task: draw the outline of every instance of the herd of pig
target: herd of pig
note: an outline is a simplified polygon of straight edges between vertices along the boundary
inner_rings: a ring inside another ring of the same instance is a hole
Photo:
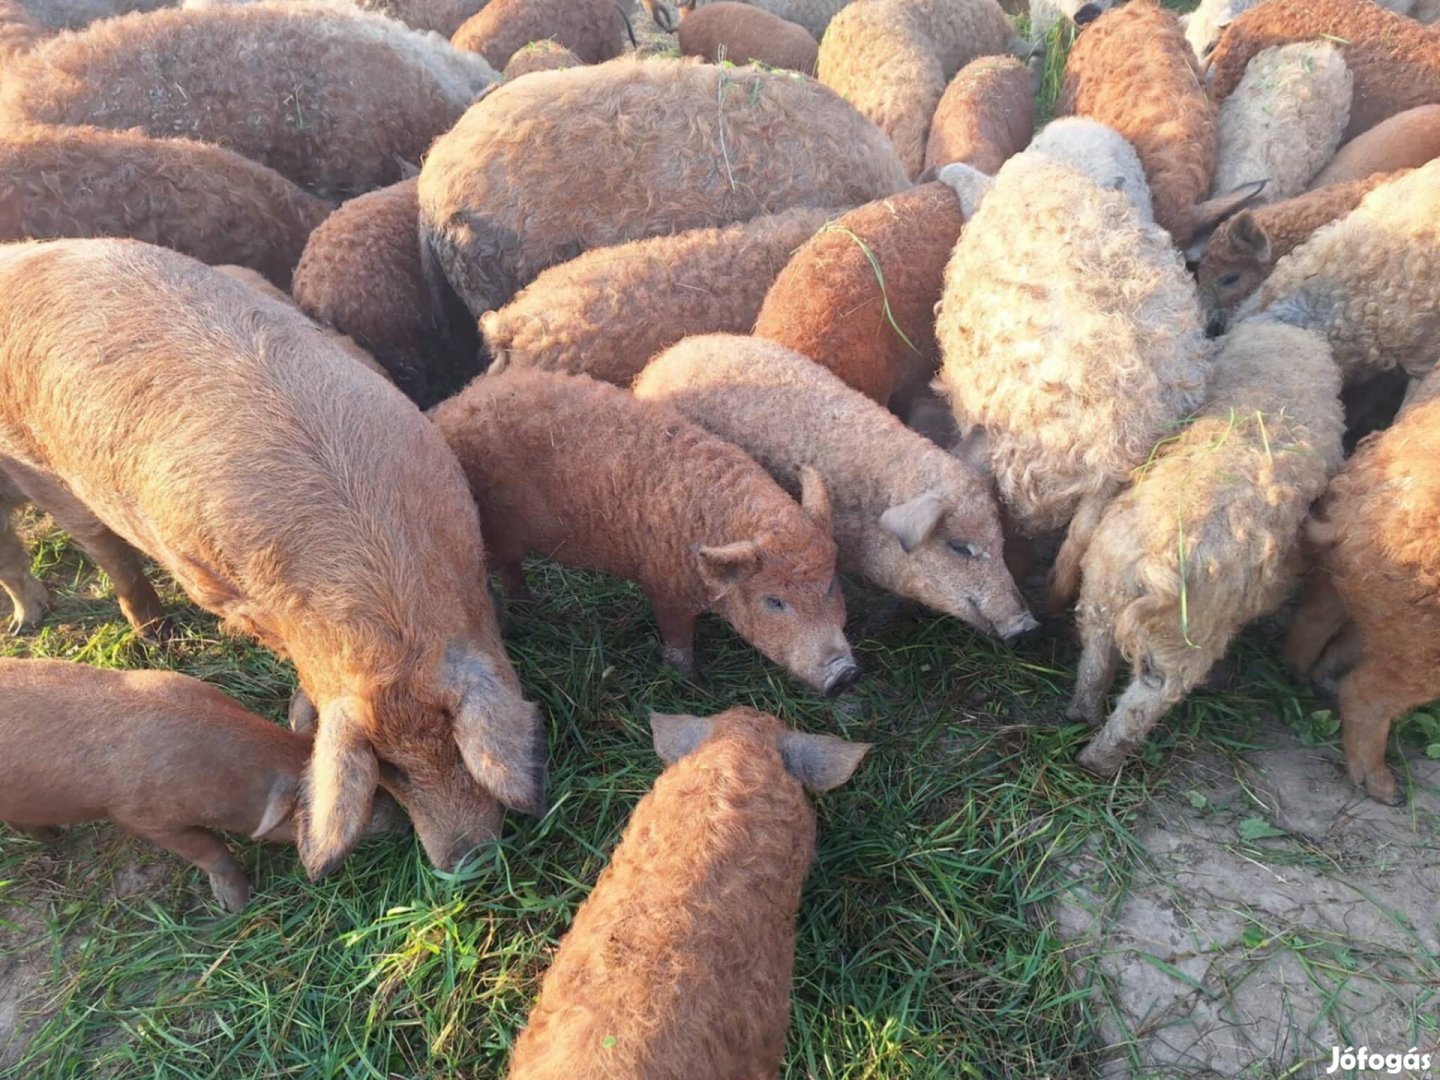
[[[448,870],[499,833],[501,809],[546,812],[546,718],[525,698],[502,641],[486,568],[520,609],[531,599],[521,564],[535,556],[637,582],[652,605],[666,662],[693,676],[695,619],[707,611],[815,691],[839,694],[858,678],[837,569],[1007,640],[1071,608],[1082,646],[1071,714],[1100,727],[1079,762],[1108,776],[1223,655],[1239,631],[1304,587],[1285,658],[1337,698],[1351,778],[1386,803],[1402,797],[1383,756],[1392,721],[1440,694],[1440,374],[1440,29],[1367,0],[1205,1],[1187,27],[1154,0],[1057,6],[1078,23],[1053,122],[1034,131],[1042,44],[1024,41],[996,0],[780,0],[644,7],[687,55],[621,55],[634,12],[609,0],[396,1],[382,13],[334,0],[264,0],[118,11],[101,0],[0,0],[0,575],[18,631],[43,622],[48,600],[10,519],[22,504],[40,506],[105,570],[135,631],[164,640],[167,618],[140,556],[160,565],[195,604],[294,663],[299,684],[284,731],[189,677],[40,661],[0,660],[0,820],[32,834],[105,817],[202,867],[226,910],[243,908],[250,886],[217,831],[295,843],[312,878],[333,871],[365,833],[410,819],[430,860]],[[783,1054],[794,919],[815,833],[805,795],[844,783],[868,749],[739,707],[713,718],[652,717],[663,772],[561,947],[512,1066],[519,1076],[771,1075]],[[1108,704],[1122,657],[1131,680]]]

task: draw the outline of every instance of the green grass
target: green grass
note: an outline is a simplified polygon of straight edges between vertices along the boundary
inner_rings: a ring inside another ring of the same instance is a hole
[[[1138,857],[1129,831],[1177,745],[1204,736],[1222,747],[1244,745],[1257,714],[1277,700],[1273,669],[1242,652],[1242,667],[1256,670],[1222,698],[1197,693],[1162,729],[1117,783],[1098,783],[1071,764],[1085,733],[1060,719],[1074,659],[1065,641],[1039,638],[1014,651],[946,619],[919,614],[878,593],[851,589],[852,639],[870,676],[850,698],[830,704],[797,687],[717,623],[701,632],[707,683],[692,687],[661,666],[648,607],[633,586],[537,564],[531,574],[544,602],[512,620],[506,633],[517,670],[550,719],[553,810],[543,821],[511,819],[498,851],[456,877],[431,870],[412,837],[366,843],[331,880],[308,885],[290,849],[239,845],[257,892],[243,916],[223,916],[197,873],[102,826],[78,828],[53,849],[6,835],[0,842],[0,921],[41,920],[25,938],[42,940],[53,971],[53,1011],[13,1077],[365,1077],[499,1074],[552,952],[658,768],[644,719],[650,708],[708,713],[742,701],[774,712],[795,725],[876,743],[851,784],[819,799],[819,855],[808,882],[797,935],[793,1018],[787,1076],[872,1078],[1088,1075],[1093,1061],[1089,992],[1072,987],[1047,912],[1068,859],[1090,844],[1121,886]],[[34,561],[55,593],[56,611],[36,635],[0,639],[4,655],[62,657],[110,667],[169,667],[208,679],[263,715],[280,719],[294,678],[264,650],[227,637],[168,588],[181,632],[163,649],[139,643],[124,625],[106,585],[57,534],[42,534]]]

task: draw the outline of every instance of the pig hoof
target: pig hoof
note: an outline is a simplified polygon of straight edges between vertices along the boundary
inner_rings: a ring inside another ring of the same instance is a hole
[[[317,710],[303,690],[297,689],[292,697],[287,713],[287,721],[292,731],[301,734],[311,734],[315,732],[318,720]]]
[[[1083,722],[1093,728],[1099,726],[1101,721],[1100,709],[1090,704],[1073,703],[1066,709],[1066,718],[1073,722]]]
[[[176,629],[168,617],[162,616],[151,617],[143,620],[124,610],[123,604],[122,611],[140,638],[153,645],[165,645],[176,637]]]
[[[31,579],[22,585],[21,594],[14,601],[14,608],[10,625],[12,632],[16,633],[33,629],[39,625],[49,608],[49,598],[47,590],[39,581]]]
[[[687,681],[698,684],[700,680],[693,648],[681,648],[666,646],[663,650],[663,656],[664,662],[678,671]]]
[[[1101,778],[1112,778],[1119,770],[1124,758],[1124,754],[1100,749],[1091,743],[1078,756],[1078,764],[1083,768]]]
[[[1385,805],[1397,807],[1405,805],[1406,798],[1388,767],[1382,767],[1380,770],[1367,776],[1364,781],[1365,790],[1370,798]]]
[[[234,914],[240,913],[245,908],[249,895],[249,885],[243,875],[237,873],[229,875],[210,874],[209,878],[213,894],[216,900],[225,911]]]

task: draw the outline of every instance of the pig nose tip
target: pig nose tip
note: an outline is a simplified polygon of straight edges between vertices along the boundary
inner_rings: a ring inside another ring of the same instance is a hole
[[[1206,324],[1206,334],[1210,339],[1222,336],[1226,331],[1228,321],[1226,315],[1219,311],[1214,311],[1208,316]]]
[[[848,661],[841,665],[837,666],[826,680],[825,691],[826,696],[832,698],[856,684],[862,676],[861,668],[852,661]]]
[[[1011,622],[1002,633],[1002,639],[1008,641],[1037,629],[1040,625],[1039,621],[1028,611],[1019,618]]]
[[[447,855],[445,870],[448,873],[458,873],[466,863],[472,861],[480,852],[484,844],[484,840],[471,837],[466,837],[454,844]]]

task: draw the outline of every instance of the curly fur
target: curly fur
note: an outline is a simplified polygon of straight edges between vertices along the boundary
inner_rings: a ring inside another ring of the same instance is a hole
[[[131,237],[174,249],[211,264],[235,263],[250,267],[285,288],[309,235],[325,218],[330,208],[266,167],[218,147],[183,139],[152,139],[133,132],[113,132],[94,128],[35,126],[9,128],[0,133],[0,241],[70,237]]]
[[[754,325],[754,335],[778,342],[825,366],[847,384],[884,405],[898,389],[902,396],[928,381],[939,363],[934,331],[934,308],[940,297],[944,267],[964,224],[957,199],[947,185],[932,182],[859,207],[818,232],[794,254],[769,289]]]
[[[1078,616],[1083,649],[1072,715],[1098,724],[1119,656],[1132,667],[1132,679],[1105,725],[1080,756],[1082,765],[1106,775],[1114,773],[1165,712],[1202,681],[1243,625],[1277,608],[1289,593],[1299,570],[1299,534],[1307,511],[1341,461],[1344,424],[1339,398],[1340,378],[1322,338],[1309,332],[1265,319],[1239,324],[1223,342],[1204,405],[1177,438],[1162,446],[1131,487],[1108,506],[1085,556]]]
[[[1372,189],[1405,174],[1407,169],[1355,181],[1318,188],[1304,194],[1252,210],[1244,210],[1215,229],[1205,247],[1196,272],[1203,307],[1209,312],[1222,312],[1234,307],[1256,290],[1282,258],[1309,239],[1317,229],[1350,213]]]
[[[992,176],[1009,157],[1025,148],[1034,133],[1035,91],[1031,71],[1012,56],[987,56],[971,61],[950,81],[932,116],[925,152],[925,169],[937,169],[947,164],[960,161]]]
[[[475,317],[500,307],[541,271],[586,249],[695,228],[718,226],[797,206],[849,207],[908,187],[903,169],[881,133],[823,85],[791,75],[662,60],[619,60],[602,65],[535,75],[500,87],[472,108],[431,150],[420,175],[422,226],[436,261]]]
[[[815,74],[819,47],[815,38],[803,28],[752,4],[735,2],[708,3],[682,20],[677,36],[681,55],[701,57],[714,64],[726,60],[739,65],[757,62],[772,68],[787,69],[810,75]]]
[[[743,0],[786,21],[801,26],[817,42],[822,38],[832,18],[852,0]],[[708,4],[713,0],[680,0],[679,12],[683,22]]]
[[[104,819],[181,856],[208,873],[215,897],[227,911],[242,911],[250,891],[244,872],[216,831],[281,842],[295,840],[294,805],[311,747],[311,739],[284,729],[248,712],[224,694],[195,679],[167,671],[103,671],[78,663],[44,660],[0,660],[0,821],[32,834],[52,826]]]
[[[1019,531],[1034,536],[1072,524],[1057,563],[1055,601],[1065,601],[1073,591],[1080,556],[1103,506],[1172,426],[1201,400],[1210,359],[1195,289],[1181,258],[1160,226],[1143,222],[1123,192],[1100,189],[1089,177],[1066,165],[1027,152],[1010,159],[961,237],[947,268],[936,330],[943,358],[939,387],[949,395],[961,432],[982,428],[1002,500]]]
[[[557,951],[527,1024],[516,1041],[509,1074],[512,1080],[597,1080],[622,1076],[661,1080],[775,1077],[781,1066],[788,1024],[795,926],[804,880],[814,856],[816,819],[801,784],[787,767],[787,743],[812,737],[794,735],[773,717],[741,706],[704,722],[711,730],[699,747],[668,767],[633,811],[623,837]],[[852,770],[866,746],[840,744]]]
[[[1434,527],[1440,502],[1440,379],[1429,375],[1392,427],[1364,439],[1318,503],[1307,531],[1317,565],[1294,621],[1285,652],[1293,665],[1308,670],[1335,634],[1344,629],[1354,651],[1353,664],[1338,685],[1339,715],[1351,779],[1380,802],[1401,802],[1394,777],[1383,761],[1391,726],[1396,719],[1440,696],[1440,665],[1436,661],[1440,630],[1440,547]]]
[[[1236,90],[1251,59],[1268,47],[1323,38],[1338,44],[1354,82],[1354,95],[1345,139],[1351,139],[1391,116],[1420,105],[1440,103],[1440,34],[1367,0],[1268,0],[1237,17],[1226,29],[1210,60],[1210,93],[1220,102]]]
[[[1155,220],[1153,202],[1143,166],[1132,144],[1117,132],[1103,124],[1082,117],[1063,117],[1048,123],[1026,148],[1028,152],[1074,167],[1089,177],[1099,188],[1118,191],[1126,196],[1143,222],[1151,223]]]
[[[295,273],[293,294],[299,307],[310,317],[345,334],[372,355],[397,385],[422,408],[434,404],[479,372],[474,361],[478,339],[468,319],[447,317],[447,295],[433,293],[424,275],[419,245],[417,181],[413,178],[346,202],[311,235]]]
[[[801,207],[722,228],[699,229],[596,249],[542,273],[501,310],[482,316],[481,329],[486,346],[497,363],[586,375],[627,387],[651,357],[688,335],[715,332],[749,332],[768,290],[793,253],[831,216],[828,210]]]
[[[0,123],[90,124],[107,129],[141,128],[154,138],[182,136],[227,146],[323,196],[355,194],[402,179],[402,162],[417,162],[433,138],[450,127],[477,93],[498,78],[483,60],[453,51],[444,41],[344,3],[276,0],[196,11],[164,10],[100,21],[85,30],[46,41],[22,59],[0,87]]]
[[[539,713],[524,699],[502,647],[484,575],[479,524],[464,476],[437,432],[402,394],[329,341],[300,313],[179,254],[129,240],[63,240],[0,247],[0,466],[90,553],[113,580],[123,610],[137,628],[152,628],[164,615],[133,548],[155,557],[198,605],[293,661],[305,694],[320,710],[317,744],[302,797],[309,823],[300,836],[301,857],[312,874],[324,874],[344,858],[364,827],[382,758],[403,770],[394,787],[436,865],[448,868],[499,828],[498,798],[533,812],[544,802]]]
[[[696,423],[752,455],[792,496],[800,493],[799,468],[813,466],[825,480],[832,501],[834,529],[841,569],[859,574],[883,588],[1007,638],[1035,626],[1006,568],[997,506],[987,478],[904,425],[899,419],[801,354],[764,339],[717,334],[689,338],[656,357],[635,382],[636,398],[667,402]],[[887,523],[894,511],[925,513],[925,524],[912,532]]]
[[[1400,113],[1378,124],[1341,147],[1335,157],[1314,179],[1311,185],[1312,190],[1329,185],[1361,181],[1373,176],[1421,166],[1440,156],[1440,104],[1423,106]]]
[[[968,63],[981,56],[1021,50],[1010,23],[996,0],[857,0],[840,11],[821,40],[817,76],[869,118],[889,137],[911,178],[923,172],[931,120],[950,80]]]
[[[1200,80],[1197,63],[1173,12],[1161,8],[1157,0],[1134,0],[1108,12],[1082,30],[1066,61],[1056,114],[1089,117],[1113,129],[1133,144],[1145,169],[1153,201],[1155,219],[1183,249],[1198,230],[1194,210],[1211,188],[1217,149],[1217,113]]]
[[[143,11],[172,6],[176,0],[20,0],[24,7],[45,27],[54,31],[80,29],[97,20],[110,18],[138,11]]]
[[[481,54],[497,70],[504,68],[514,54],[531,42],[548,39],[569,48],[584,64],[598,63],[614,58],[622,52],[625,40],[624,22],[615,0],[491,0],[463,24],[450,39],[456,49]]]
[[[1310,181],[1334,154],[1349,116],[1353,82],[1338,47],[1327,40],[1280,46],[1262,51],[1251,62],[1242,81],[1219,109],[1218,157],[1212,188],[1218,194],[1262,178],[1268,182],[1256,202],[1276,202],[1303,193]]]
[[[669,661],[693,671],[693,622],[700,613],[713,610],[766,655],[814,685],[823,685],[826,666],[850,654],[843,635],[844,605],[834,583],[836,554],[827,515],[801,508],[745,453],[694,425],[668,405],[638,401],[619,388],[582,376],[516,369],[482,377],[435,411],[434,420],[468,475],[480,512],[488,550],[508,587],[523,595],[522,557],[541,553],[566,565],[603,572],[640,583],[655,610]],[[707,572],[705,552],[749,541],[755,542],[751,577],[723,582]],[[761,596],[779,597],[792,609],[778,617],[762,612]]]
[[[39,42],[50,35],[50,31],[30,13],[19,0],[0,0],[0,62],[7,64],[13,63],[15,58],[29,51]]]
[[[561,70],[582,65],[582,61],[569,49],[555,41],[545,39],[532,42],[515,51],[505,66],[503,75],[508,81],[536,71]]]
[[[1440,164],[1440,159],[1374,189],[1347,216],[1316,231],[1308,241],[1281,260],[1267,279],[1237,310],[1240,317],[1269,309],[1288,321],[1314,329],[1327,337],[1347,382],[1400,365],[1412,376],[1425,375],[1440,357],[1440,317],[1435,300],[1440,283]]]

